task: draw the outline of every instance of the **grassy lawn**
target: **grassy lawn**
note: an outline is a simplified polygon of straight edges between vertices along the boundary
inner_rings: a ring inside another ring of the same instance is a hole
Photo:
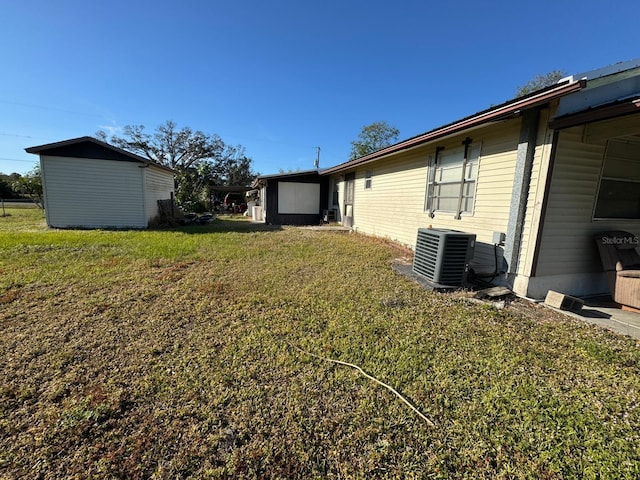
[[[521,301],[503,310],[467,302],[462,295],[429,293],[392,271],[389,264],[404,253],[385,242],[361,236],[294,229],[258,228],[240,219],[166,231],[48,231],[40,210],[12,209],[0,224],[0,478],[560,478],[640,478],[640,346],[635,340],[615,335]],[[431,427],[391,393],[353,370],[299,351],[352,363],[401,392],[436,425]]]

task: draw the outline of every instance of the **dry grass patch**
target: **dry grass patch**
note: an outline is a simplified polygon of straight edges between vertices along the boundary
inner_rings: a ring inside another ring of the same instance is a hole
[[[256,229],[243,221],[227,221],[200,228],[139,232],[48,231],[16,220],[22,212],[11,212],[20,232],[0,222],[0,270],[0,314],[0,476],[10,478],[637,478],[640,474],[639,350],[637,342],[571,320],[534,305],[516,302],[503,311],[484,305],[470,305],[460,296],[429,293],[391,271],[389,261],[403,254],[384,242],[359,236],[286,229]],[[301,353],[290,344],[312,353],[358,364],[369,373],[397,388],[437,425],[432,429],[387,391],[351,370]]]

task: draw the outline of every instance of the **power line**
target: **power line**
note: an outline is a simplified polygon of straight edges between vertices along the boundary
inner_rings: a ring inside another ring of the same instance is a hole
[[[0,135],[3,136],[19,138],[29,138],[29,139],[33,138],[33,137],[29,135],[25,135],[8,133],[0,132]]]
[[[80,115],[102,118],[104,118],[104,116],[100,114],[81,112],[54,107],[47,106],[43,105],[30,104],[26,103],[4,100],[0,99],[0,103],[12,105],[32,108],[36,108],[46,110],[55,111],[73,114]]]
[[[32,163],[34,163],[38,161],[39,160],[28,160],[22,159],[4,158],[0,158],[0,161],[6,161]]]

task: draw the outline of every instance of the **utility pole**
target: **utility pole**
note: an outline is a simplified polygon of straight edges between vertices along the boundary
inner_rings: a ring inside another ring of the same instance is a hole
[[[320,156],[320,152],[321,148],[320,147],[316,147],[317,151],[317,156],[315,162],[314,160],[314,165],[317,170],[319,168]]]

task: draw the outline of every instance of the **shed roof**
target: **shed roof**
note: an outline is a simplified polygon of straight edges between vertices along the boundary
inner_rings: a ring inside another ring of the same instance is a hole
[[[278,178],[291,177],[311,175],[315,174],[319,174],[319,170],[315,169],[308,170],[302,170],[291,172],[281,172],[276,174],[260,175],[256,179],[269,179]]]
[[[282,172],[274,174],[262,175],[257,176],[254,180],[252,184],[254,188],[259,184],[261,180],[279,179],[286,178],[291,178],[304,176],[317,175],[319,176],[322,172],[317,169],[312,169],[308,170],[303,170],[291,172]]]
[[[89,136],[82,137],[31,147],[24,149],[28,153],[65,157],[86,158],[135,162],[156,167],[172,173],[174,172],[171,168],[164,166],[138,155]]]

